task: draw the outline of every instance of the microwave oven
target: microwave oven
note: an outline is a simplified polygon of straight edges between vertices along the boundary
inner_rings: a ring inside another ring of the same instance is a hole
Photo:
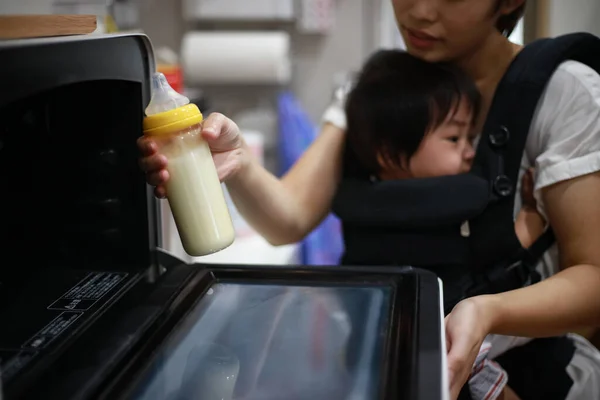
[[[144,110],[150,99],[150,78],[156,66],[149,38],[138,33],[4,41],[0,43],[0,237],[0,386],[3,400],[22,399],[241,400],[320,399],[446,399],[447,392],[441,284],[435,275],[414,268],[273,266],[189,264],[161,249],[161,209],[138,166],[137,138],[141,135]]]

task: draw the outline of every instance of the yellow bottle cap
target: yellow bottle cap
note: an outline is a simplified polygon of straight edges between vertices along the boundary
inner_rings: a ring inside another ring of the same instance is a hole
[[[145,117],[143,123],[144,134],[146,135],[159,136],[182,130],[202,122],[203,120],[203,115],[195,104],[188,104],[183,106],[156,114]]]

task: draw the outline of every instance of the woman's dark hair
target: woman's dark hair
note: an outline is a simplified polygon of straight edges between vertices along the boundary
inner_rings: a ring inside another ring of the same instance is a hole
[[[414,155],[425,135],[440,126],[451,114],[456,112],[462,99],[468,102],[476,119],[480,104],[480,95],[475,85],[468,76],[456,68],[449,65],[428,63],[400,50],[381,50],[374,54],[365,64],[355,85],[348,96],[346,104],[348,150],[353,153],[354,157],[369,174],[377,173],[382,169],[377,156],[382,157],[387,163],[401,168],[400,154],[409,159]]]
[[[522,5],[509,14],[500,17],[497,22],[496,27],[504,36],[509,37],[512,33],[519,21],[523,16],[525,11],[526,1],[525,0]],[[499,10],[505,0],[497,0],[495,12]]]

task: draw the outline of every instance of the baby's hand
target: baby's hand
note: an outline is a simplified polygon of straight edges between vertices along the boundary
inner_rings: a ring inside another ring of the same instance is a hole
[[[537,210],[537,202],[534,195],[534,168],[529,168],[525,173],[522,178],[521,194],[522,200],[522,207],[527,208],[533,210]]]
[[[525,248],[529,248],[544,232],[546,225],[546,221],[540,212],[538,212],[536,200],[534,196],[534,181],[533,176],[534,172],[533,168],[529,168],[523,176],[521,190],[522,206],[515,222],[515,228],[517,236],[521,244]]]

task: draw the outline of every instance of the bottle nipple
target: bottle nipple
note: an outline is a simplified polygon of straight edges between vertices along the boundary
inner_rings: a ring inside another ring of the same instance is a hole
[[[189,99],[175,91],[168,83],[163,73],[158,72],[153,74],[152,79],[152,93],[150,102],[145,110],[146,116],[150,116],[174,109],[189,104]]]

